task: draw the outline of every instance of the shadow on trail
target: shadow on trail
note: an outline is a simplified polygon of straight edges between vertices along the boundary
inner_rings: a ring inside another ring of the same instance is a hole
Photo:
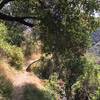
[[[41,90],[36,87],[35,85],[26,83],[25,85],[18,87],[19,86],[15,87],[14,86],[14,91],[12,95],[12,100],[54,100],[56,99],[52,99],[54,98],[46,91]]]

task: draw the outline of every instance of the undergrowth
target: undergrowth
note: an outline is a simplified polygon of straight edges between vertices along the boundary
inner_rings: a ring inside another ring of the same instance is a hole
[[[28,84],[30,85],[25,86],[24,99],[25,100],[56,100],[54,96],[51,95],[48,91],[44,90],[40,90],[36,88],[32,85]]]
[[[12,88],[13,90],[12,85],[9,80],[7,80],[4,76],[0,74],[0,100],[11,100]]]

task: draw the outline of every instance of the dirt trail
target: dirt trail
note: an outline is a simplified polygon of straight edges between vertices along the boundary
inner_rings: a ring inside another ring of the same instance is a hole
[[[22,71],[16,72],[15,77],[13,77],[12,81],[14,88],[14,90],[12,96],[12,100],[23,100],[23,96],[24,90],[25,87],[23,87],[27,84],[32,84],[30,85],[34,84],[32,85],[39,89],[43,89],[43,87],[42,82],[43,84],[42,80],[40,80],[37,76],[30,72],[26,72],[26,69],[28,66],[29,65],[34,61],[37,59],[40,59],[41,55],[40,51],[39,53],[33,53],[31,57],[29,58],[31,59],[27,59],[26,62],[25,66],[24,66]]]
[[[33,84],[36,88],[41,89],[43,89],[42,82],[38,77],[31,73],[25,72],[26,71],[22,72],[17,72],[15,76],[12,80],[12,81],[14,88],[12,96],[12,100],[23,100],[22,97],[23,99],[24,87],[27,83],[28,84]]]
[[[35,75],[32,73],[26,72],[25,70],[19,71],[17,71],[10,67],[9,66],[8,64],[3,63],[1,64],[0,65],[0,73],[3,73],[7,78],[8,79],[10,80],[13,85],[14,89],[13,90],[12,96],[12,100],[25,100],[23,99],[24,87],[25,85],[30,84],[37,88],[37,89],[41,89],[39,90],[43,89],[43,84],[41,83],[43,83],[41,79],[40,79]]]

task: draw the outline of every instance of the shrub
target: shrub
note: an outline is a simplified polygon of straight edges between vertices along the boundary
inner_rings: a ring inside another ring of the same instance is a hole
[[[45,79],[49,79],[49,78],[53,71],[53,63],[51,59],[49,58],[41,57],[41,59],[35,66],[34,68],[33,66],[33,72],[39,76],[41,78]]]
[[[33,52],[35,47],[34,42],[32,37],[32,39],[30,38],[29,40],[25,40],[25,46],[24,44],[25,47],[24,51],[25,53],[26,58],[27,56],[31,56]]]
[[[16,69],[20,69],[22,67],[24,59],[24,56],[22,51],[21,48],[14,46],[13,46],[2,40],[0,40],[0,49],[2,49],[5,53],[9,59],[11,65],[16,67]]]
[[[12,45],[6,41],[10,38],[9,37],[7,33],[7,29],[6,26],[2,23],[0,23],[0,50],[3,52],[0,52],[0,53],[4,53],[5,55],[3,56],[7,56],[9,58],[10,62],[10,63],[12,66],[16,66],[17,69],[20,69],[23,64],[23,59],[24,61],[23,57],[24,59],[23,54],[23,53],[21,49],[22,48],[20,48],[16,46]]]
[[[49,81],[47,81],[45,86],[48,92],[58,100],[62,100],[65,96],[65,82],[61,79],[58,80],[58,76],[57,73],[55,73],[51,75]]]
[[[21,48],[20,48],[13,46],[12,49],[12,53],[9,52],[9,56],[11,56],[11,59],[10,63],[15,66],[16,66],[17,69],[21,69],[23,65],[24,61],[24,56]]]
[[[11,44],[11,45],[15,45],[19,47],[23,44],[22,43],[24,40],[23,34],[19,31],[17,30],[11,29],[8,35],[9,39],[8,37],[7,42]]]
[[[28,85],[26,85],[25,88],[24,96],[24,100],[55,100],[55,98],[51,95],[50,95],[48,91],[42,90],[37,89],[37,88],[30,84]]]
[[[0,75],[0,100],[11,100],[12,88],[13,90],[12,85],[10,82],[11,81],[6,80],[4,76],[2,75]]]
[[[6,26],[2,23],[0,23],[0,40],[3,39],[1,40],[6,40],[7,38],[7,30]]]
[[[100,85],[99,87],[100,81],[100,77],[99,79],[100,73],[99,75],[100,71],[100,67],[99,69],[100,66],[96,64],[96,60],[94,59],[98,59],[92,55],[93,56],[91,56],[88,54],[89,55],[85,55],[87,60],[86,64],[84,65],[86,65],[83,71],[85,73],[82,75],[81,76],[72,87],[73,92],[74,91],[73,93],[75,93],[75,100],[80,100],[78,99],[83,100],[84,97],[86,99],[87,98],[91,100],[99,100],[100,98]],[[89,58],[91,57],[91,59]]]

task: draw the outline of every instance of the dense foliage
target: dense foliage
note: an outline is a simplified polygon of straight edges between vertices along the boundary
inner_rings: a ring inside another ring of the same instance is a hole
[[[49,94],[51,93],[46,90],[40,90],[40,91],[36,88],[32,87],[34,86],[30,84],[28,85],[27,85],[25,89],[24,96],[25,99],[23,100],[56,100],[53,94],[53,97],[51,94]]]
[[[94,69],[96,65],[86,59],[88,58],[84,56],[86,52],[86,51],[91,45],[91,34],[99,25],[99,19],[96,20],[95,15],[94,17],[95,12],[100,11],[100,2],[97,0],[17,0],[13,0],[13,2],[10,2],[9,6],[5,7],[6,8],[1,11],[10,15],[15,16],[26,17],[29,15],[33,17],[33,19],[27,19],[29,18],[24,19],[28,22],[30,22],[34,23],[29,38],[26,34],[26,38],[22,33],[29,27],[15,23],[19,21],[18,19],[16,22],[5,22],[5,24],[0,23],[0,49],[2,49],[10,59],[10,63],[18,68],[20,68],[23,64],[23,57],[24,59],[23,53],[26,57],[31,54],[33,50],[34,52],[35,47],[34,44],[39,41],[41,42],[42,46],[41,45],[41,49],[43,56],[43,57],[40,63],[41,68],[38,70],[40,77],[45,78],[50,80],[47,84],[47,85],[52,92],[55,96],[62,95],[58,93],[59,89],[55,89],[59,87],[53,84],[55,84],[59,85],[57,81],[61,80],[64,82],[64,86],[63,91],[65,93],[64,96],[68,100],[99,100],[100,96],[99,82],[95,83],[97,82],[94,80],[98,80],[98,77],[95,75],[98,75],[98,69]],[[51,78],[54,74],[55,72],[57,76],[53,83]],[[64,97],[60,96],[59,96],[61,100]],[[19,22],[23,24],[23,20]],[[92,93],[94,93],[95,91],[96,95]],[[6,10],[9,8],[9,11]]]
[[[14,46],[16,45],[11,45],[11,41],[9,44],[8,40],[11,40],[9,36],[8,37],[7,29],[5,25],[1,23],[0,26],[0,51],[2,55],[0,56],[4,56],[1,58],[6,57],[8,60],[9,58],[9,61],[11,65],[16,67],[16,69],[21,69],[22,65],[23,67],[24,56],[21,48]]]
[[[4,77],[6,76],[0,75],[0,99],[3,100],[10,100],[11,99],[12,89],[12,85],[9,80],[8,80]]]

